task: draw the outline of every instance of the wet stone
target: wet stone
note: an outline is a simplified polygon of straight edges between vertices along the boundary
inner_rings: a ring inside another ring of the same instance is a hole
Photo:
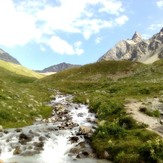
[[[79,137],[75,136],[71,137],[70,136],[69,141],[72,143],[76,143],[79,139]]]
[[[45,141],[47,139],[45,137],[41,136],[39,137],[39,141]]]
[[[22,150],[21,151],[20,146],[18,146],[14,149],[13,153],[14,155],[18,155],[21,154]]]
[[[44,144],[43,142],[34,142],[33,144],[34,146],[39,148],[43,148]]]
[[[22,129],[18,128],[14,130],[17,132],[22,132]]]
[[[6,134],[8,134],[10,132],[6,130],[2,131]]]
[[[21,145],[27,145],[25,144],[33,139],[29,136],[23,133],[22,132],[19,136],[19,143],[23,144]]]

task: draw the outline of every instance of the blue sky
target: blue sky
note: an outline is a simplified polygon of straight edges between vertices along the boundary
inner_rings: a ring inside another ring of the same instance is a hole
[[[39,70],[63,62],[74,64],[84,64],[96,62],[105,52],[115,45],[118,41],[131,38],[135,31],[140,32],[145,39],[150,37],[159,31],[163,26],[163,0],[4,0],[0,0],[0,47],[18,60],[23,65],[31,69]]]

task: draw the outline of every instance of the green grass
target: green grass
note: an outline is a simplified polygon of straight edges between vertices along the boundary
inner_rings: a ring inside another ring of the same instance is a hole
[[[36,81],[40,75],[27,69],[20,67],[22,66],[3,62],[0,61],[0,77],[1,75],[0,82],[0,123],[4,128],[9,127],[19,127],[32,124],[35,118],[40,116],[45,117],[49,116],[51,112],[51,108],[44,105],[44,102],[49,101],[49,97],[51,93],[47,90],[49,89],[44,87],[35,84],[35,80]],[[10,72],[9,69],[13,69]]]
[[[43,77],[43,75],[41,75],[35,72],[20,65],[11,63],[9,62],[7,62],[0,60],[0,67],[5,69],[16,74],[25,76],[30,77],[38,78],[39,79]]]
[[[49,116],[52,109],[43,104],[50,100],[50,95],[54,94],[54,89],[56,89],[66,93],[74,94],[74,102],[78,102],[88,104],[91,111],[96,113],[98,120],[98,127],[91,140],[92,146],[97,153],[98,157],[101,158],[105,157],[106,151],[109,155],[109,159],[115,162],[156,162],[163,161],[163,143],[161,138],[156,134],[144,128],[148,127],[144,124],[138,123],[129,116],[126,113],[124,106],[126,99],[133,99],[142,100],[148,97],[159,97],[162,101],[163,89],[163,59],[150,65],[146,65],[139,63],[127,61],[107,61],[90,64],[78,68],[74,68],[60,72],[56,74],[37,80],[35,77],[23,76],[10,71],[4,68],[0,68],[0,73],[1,77],[0,82],[0,122],[3,126],[8,127],[21,126],[31,124],[36,117],[41,115],[45,117]]]
[[[127,61],[107,61],[86,65],[79,68],[75,68],[58,73],[40,80],[39,82],[52,88],[55,88],[67,93],[71,93],[75,95],[74,101],[88,104],[90,111],[95,112],[98,118],[98,128],[92,138],[92,146],[97,153],[99,158],[105,157],[105,152],[109,152],[109,159],[115,162],[157,162],[163,159],[163,143],[161,138],[156,134],[145,129],[147,125],[138,123],[126,114],[124,107],[125,99],[135,99],[142,100],[148,97],[161,97],[163,94],[163,59],[150,65],[144,65],[144,64]]]

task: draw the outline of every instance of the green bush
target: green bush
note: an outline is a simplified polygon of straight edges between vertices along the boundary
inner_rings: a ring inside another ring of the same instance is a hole
[[[158,109],[152,110],[149,109],[145,107],[140,107],[139,111],[144,113],[145,114],[149,115],[147,116],[156,117],[160,117],[160,111]]]
[[[101,126],[97,129],[96,133],[97,131],[97,137],[102,138],[109,136],[111,136],[115,138],[119,138],[125,136],[126,134],[126,130],[118,125],[119,124],[112,123],[110,123],[103,126]]]
[[[117,163],[138,163],[139,161],[139,155],[137,154],[131,153],[133,154],[127,154],[123,151],[120,152],[120,154],[119,152],[115,158],[114,162]]]
[[[0,112],[0,120],[11,120],[12,118],[12,116],[8,111],[2,110]]]
[[[120,126],[126,128],[127,129],[131,129],[139,127],[138,126],[136,122],[132,117],[128,116],[125,116],[121,118],[120,117],[119,122]]]
[[[139,153],[142,159],[144,159],[144,161],[153,163],[154,162],[158,162],[159,160],[163,160],[163,143],[162,139],[158,139],[158,138],[154,140],[150,140],[146,142],[141,146],[139,151],[140,151]]]

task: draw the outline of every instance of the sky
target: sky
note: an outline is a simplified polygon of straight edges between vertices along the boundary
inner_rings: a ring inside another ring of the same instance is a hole
[[[120,40],[131,39],[135,31],[140,32],[144,39],[150,38],[153,34],[158,33],[163,26],[163,0],[0,0],[0,47],[18,60],[25,67],[35,70],[41,70],[47,67],[64,62],[74,64],[80,64],[82,65],[95,62]]]

